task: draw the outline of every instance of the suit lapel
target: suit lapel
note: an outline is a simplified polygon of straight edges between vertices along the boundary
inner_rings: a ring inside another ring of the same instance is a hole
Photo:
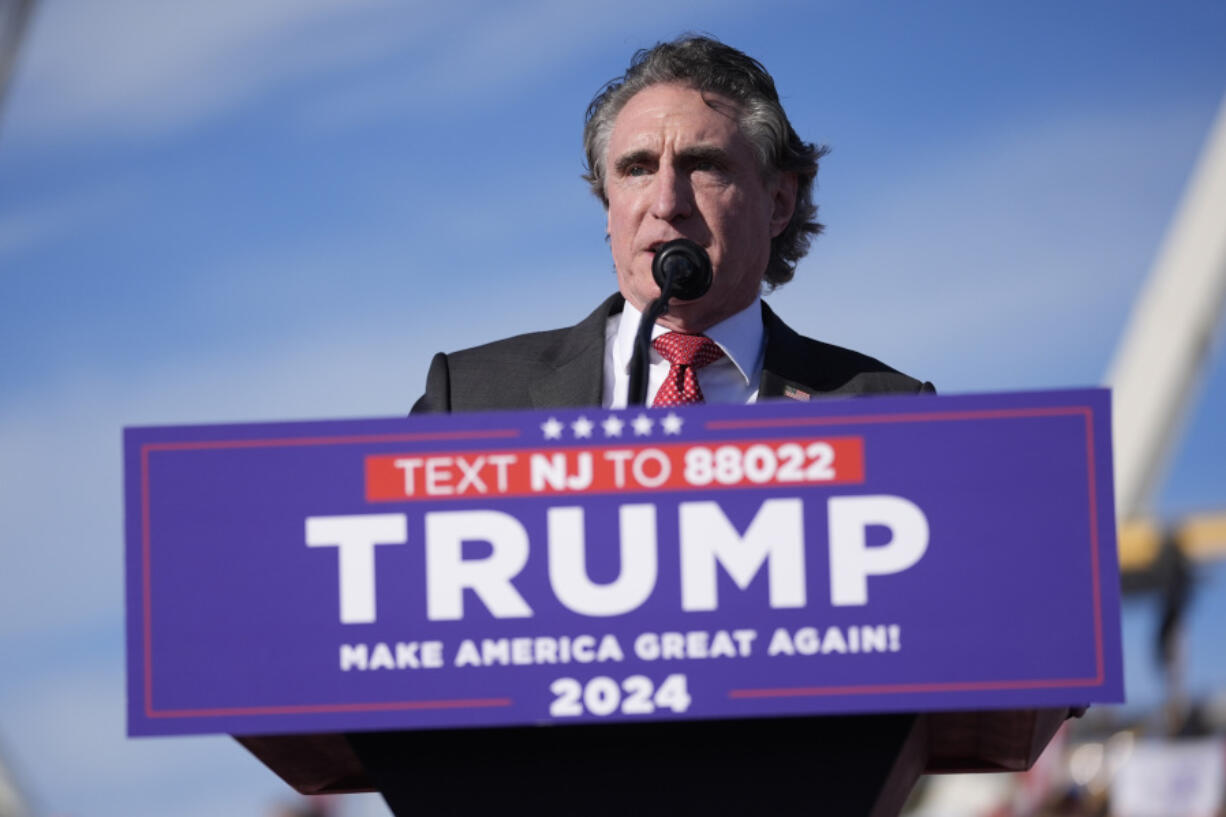
[[[805,354],[806,350],[802,338],[779,318],[763,300],[762,307],[766,349],[759,388],[759,399],[774,399],[781,398],[808,401],[824,391],[809,381],[809,373],[814,371],[814,361]]]
[[[570,329],[552,369],[536,380],[529,388],[534,408],[601,406],[604,381],[603,374],[606,326],[609,318],[623,309],[624,301],[618,293],[610,297],[585,319]]]

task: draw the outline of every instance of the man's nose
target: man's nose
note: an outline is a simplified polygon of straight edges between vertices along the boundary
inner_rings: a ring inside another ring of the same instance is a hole
[[[672,221],[689,216],[693,208],[693,197],[688,175],[680,172],[670,166],[664,165],[655,173],[654,195],[651,212],[654,217],[667,221]]]

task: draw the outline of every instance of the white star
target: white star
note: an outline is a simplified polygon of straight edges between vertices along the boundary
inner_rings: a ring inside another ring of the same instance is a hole
[[[679,434],[683,423],[683,420],[672,412],[668,412],[670,413],[664,417],[661,422],[662,427],[665,434]]]
[[[653,426],[653,420],[644,414],[640,414],[631,421],[636,436],[646,436],[650,434]]]
[[[585,438],[591,438],[594,423],[583,416],[580,417],[571,423],[571,428],[576,439]]]
[[[545,439],[560,439],[562,431],[565,426],[553,417],[549,417],[548,420],[541,424],[541,428]]]
[[[620,418],[614,415],[611,415],[601,423],[605,437],[620,437],[625,424]]]

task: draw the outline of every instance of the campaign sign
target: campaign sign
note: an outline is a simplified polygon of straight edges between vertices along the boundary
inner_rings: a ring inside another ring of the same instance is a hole
[[[126,429],[125,433],[129,729],[132,734],[208,733],[255,734],[775,716],[799,714],[1041,707],[1122,701],[1108,392],[1088,390],[983,396],[909,397],[633,410],[568,409],[373,420]]]

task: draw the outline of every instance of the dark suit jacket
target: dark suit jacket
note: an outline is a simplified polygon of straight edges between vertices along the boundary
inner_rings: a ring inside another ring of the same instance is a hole
[[[465,731],[354,733],[346,737],[396,815],[456,808],[455,793],[468,783],[475,751],[477,767],[498,783],[468,792],[464,801],[473,814],[512,802],[534,802],[544,814],[569,813],[573,792],[611,787],[587,807],[594,814],[625,814],[640,804],[638,789],[611,785],[627,770],[626,756],[660,769],[682,762],[685,779],[700,780],[713,761],[705,748],[732,737],[734,744],[770,739],[773,747],[782,734],[785,748],[767,764],[773,769],[783,762],[798,781],[813,762],[814,730],[810,721],[789,723],[780,718],[761,730],[755,721],[693,723],[688,730],[641,731],[673,724],[627,724],[616,730],[601,725],[599,740],[582,726],[566,735],[534,728],[480,730],[480,741]],[[615,294],[575,327],[523,335],[433,358],[424,394],[413,407],[413,412],[433,412],[599,406],[602,399],[605,335],[608,318],[623,309],[623,297]],[[763,304],[766,347],[759,398],[931,392],[933,388],[862,354],[799,336]],[[746,813],[749,806],[728,806],[727,793],[701,784],[676,786],[670,778],[668,786],[653,792],[654,813],[681,813],[697,804],[708,813]],[[828,740],[831,746],[818,762],[852,778],[861,773],[874,782],[866,788],[860,780],[850,791],[876,791],[878,767],[865,765],[869,755],[862,751],[847,756],[841,736]],[[544,787],[529,770],[539,766],[565,770],[561,787]],[[795,788],[780,788],[772,811],[801,802]],[[668,736],[667,747],[644,762],[642,741]],[[908,730],[914,716],[889,716]],[[431,781],[425,786],[413,776],[424,768]],[[727,768],[741,768],[742,756],[734,754]],[[874,751],[890,765],[895,752]],[[858,721],[846,733],[865,729]],[[758,803],[758,791],[746,796]]]
[[[565,407],[600,405],[602,399],[605,332],[608,317],[622,310],[624,299],[615,293],[578,325],[569,328],[526,334],[449,354],[438,353],[433,359],[427,378],[426,392],[413,406],[413,412],[446,412]],[[884,393],[933,392],[933,386],[900,373],[877,360],[860,353],[803,337],[787,326],[763,303],[766,350],[758,399],[785,397],[797,398]]]

